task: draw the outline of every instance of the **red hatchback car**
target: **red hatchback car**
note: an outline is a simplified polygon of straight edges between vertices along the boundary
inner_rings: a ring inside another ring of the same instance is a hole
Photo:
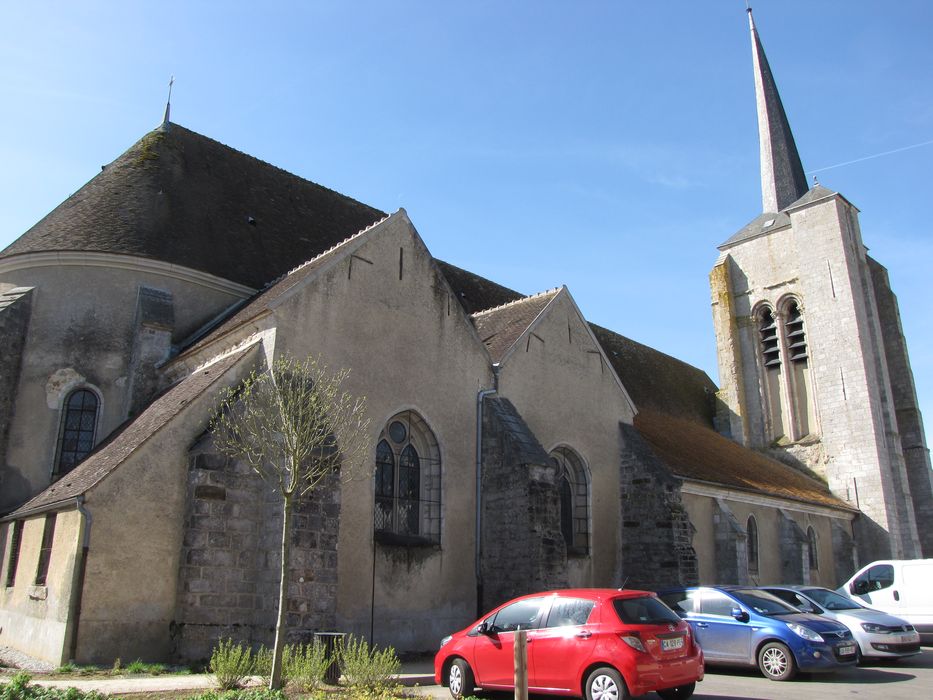
[[[687,624],[651,592],[632,590],[594,589],[571,589],[523,596],[500,606],[469,627],[442,640],[441,647],[435,658],[435,683],[447,686],[455,700],[472,694],[474,689],[513,689],[514,632],[527,629],[529,691],[583,697],[587,700],[621,700],[656,690],[665,700],[688,698],[704,674],[704,657]]]

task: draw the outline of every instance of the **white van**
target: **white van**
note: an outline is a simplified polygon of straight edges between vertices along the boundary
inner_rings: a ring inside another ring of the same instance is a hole
[[[918,630],[923,644],[933,644],[933,559],[911,560],[886,560],[874,562],[862,568],[839,588],[838,592],[860,602],[869,607],[880,610],[908,621]]]

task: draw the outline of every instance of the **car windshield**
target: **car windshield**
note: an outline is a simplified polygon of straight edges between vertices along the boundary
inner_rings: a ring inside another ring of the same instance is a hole
[[[620,620],[625,624],[676,624],[680,622],[680,618],[666,605],[655,596],[644,596],[633,598],[613,598],[613,605]]]
[[[822,588],[813,588],[800,591],[826,609],[832,611],[859,609],[863,607],[857,603],[833,591]]]
[[[732,596],[758,614],[766,616],[771,616],[800,613],[800,611],[784,602],[773,595],[765,591],[753,589],[739,589],[728,591]]]

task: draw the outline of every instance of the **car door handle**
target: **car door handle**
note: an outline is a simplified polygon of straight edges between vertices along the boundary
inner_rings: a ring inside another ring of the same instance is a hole
[[[893,593],[894,600],[899,601],[900,599],[899,594],[897,590],[894,590]]]
[[[709,625],[706,623],[696,623],[696,627],[699,628],[708,628]]]
[[[584,631],[586,630],[578,632],[575,636],[578,638],[585,639],[589,639],[592,635],[593,634],[589,631]]]

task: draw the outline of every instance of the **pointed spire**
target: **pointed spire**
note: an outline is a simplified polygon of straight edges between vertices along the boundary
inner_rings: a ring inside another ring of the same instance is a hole
[[[168,87],[168,95],[162,126],[164,128],[168,128],[170,121],[170,104],[172,88],[174,81],[174,76],[171,76],[170,81]]]
[[[753,19],[751,7],[747,10],[751,34],[759,129],[763,212],[779,212],[804,195],[808,190],[806,178],[782,103]]]

